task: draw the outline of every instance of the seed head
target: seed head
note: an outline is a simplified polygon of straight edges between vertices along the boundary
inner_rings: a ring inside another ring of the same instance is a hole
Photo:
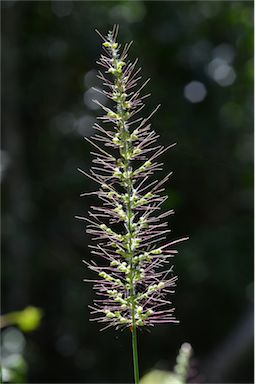
[[[94,320],[105,324],[104,329],[108,327],[133,327],[152,326],[157,323],[177,322],[173,314],[174,310],[167,297],[169,293],[173,293],[177,279],[168,263],[169,259],[178,252],[171,247],[185,238],[166,243],[166,236],[170,231],[167,227],[166,217],[173,214],[173,210],[161,213],[161,206],[167,198],[162,193],[171,173],[160,180],[150,178],[162,169],[162,164],[157,161],[158,157],[175,144],[165,147],[156,143],[159,136],[152,129],[149,120],[158,109],[158,106],[147,118],[139,117],[139,113],[144,106],[144,100],[148,95],[140,94],[148,81],[139,86],[141,68],[137,68],[137,60],[133,63],[128,60],[127,56],[131,43],[121,46],[117,41],[118,27],[114,27],[103,39],[103,52],[98,63],[104,70],[97,75],[103,82],[104,90],[100,90],[111,102],[109,108],[94,100],[102,109],[103,115],[97,118],[102,122],[94,125],[96,132],[92,140],[87,139],[95,148],[93,164],[89,174],[81,172],[99,184],[99,190],[90,194],[96,194],[102,205],[92,206],[88,218],[77,217],[87,221],[87,233],[91,234],[94,243],[91,247],[95,260],[86,263],[90,269],[96,273],[99,278],[92,280],[96,293],[100,298],[95,300],[91,312]]]

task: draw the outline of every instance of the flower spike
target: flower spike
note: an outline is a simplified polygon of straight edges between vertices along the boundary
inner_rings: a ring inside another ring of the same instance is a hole
[[[151,124],[146,124],[158,109],[159,104],[147,118],[133,120],[133,116],[144,107],[143,96],[139,95],[150,79],[142,84],[137,91],[131,91],[140,79],[137,75],[141,68],[136,69],[137,59],[133,64],[125,61],[130,44],[125,45],[122,53],[117,38],[118,29],[116,25],[105,38],[97,31],[103,40],[104,55],[102,54],[98,63],[104,68],[104,74],[99,72],[99,77],[110,90],[99,90],[113,101],[113,106],[109,108],[94,100],[102,109],[104,114],[98,118],[105,124],[110,123],[113,128],[106,128],[96,123],[94,127],[100,134],[95,134],[92,139],[84,138],[99,151],[93,161],[97,166],[91,168],[90,175],[80,169],[78,170],[101,186],[98,192],[85,193],[81,195],[97,194],[99,199],[103,202],[103,206],[92,206],[89,215],[94,218],[94,221],[81,217],[76,218],[88,221],[87,230],[96,242],[92,253],[102,258],[104,265],[100,266],[93,261],[85,264],[99,276],[94,282],[97,295],[102,296],[104,300],[95,300],[92,313],[96,316],[97,321],[117,328],[151,326],[157,323],[177,322],[173,314],[174,310],[166,298],[169,291],[173,292],[177,278],[172,275],[172,267],[166,272],[162,267],[170,257],[178,251],[170,249],[173,244],[188,239],[185,238],[162,244],[170,230],[166,229],[167,223],[161,221],[174,211],[160,214],[161,205],[168,197],[161,195],[163,185],[168,179],[171,173],[160,181],[149,181],[151,176],[162,168],[162,163],[157,163],[155,159],[176,144],[172,144],[165,148],[161,146],[152,146],[159,136],[151,129]],[[107,151],[110,146],[118,154],[114,156]]]
[[[87,231],[94,241],[91,252],[97,261],[84,262],[98,277],[92,280],[96,293],[101,298],[95,300],[91,309],[92,319],[103,324],[103,330],[109,327],[120,328],[129,328],[135,336],[136,328],[163,323],[178,323],[174,315],[174,309],[167,298],[169,293],[173,293],[176,285],[177,277],[173,275],[172,267],[167,266],[169,259],[178,252],[171,246],[188,238],[166,242],[166,236],[170,231],[165,220],[169,215],[173,214],[173,209],[161,214],[161,206],[167,198],[162,193],[171,173],[160,180],[152,180],[151,176],[162,170],[162,164],[155,160],[175,144],[166,147],[156,144],[159,136],[152,130],[149,121],[160,106],[156,107],[147,118],[136,117],[144,106],[144,99],[150,95],[140,95],[149,79],[139,86],[141,67],[137,68],[137,59],[133,64],[126,59],[131,43],[124,45],[123,50],[117,41],[118,27],[114,26],[105,38],[97,31],[103,40],[103,52],[98,62],[104,72],[99,71],[98,77],[102,80],[105,89],[99,91],[112,101],[112,106],[104,106],[99,101],[93,100],[101,107],[103,114],[98,119],[102,123],[93,125],[97,133],[91,139],[85,138],[97,151],[91,152],[95,157],[89,174],[79,169],[83,174],[99,184],[100,188],[97,192],[83,193],[82,196],[96,194],[101,202],[100,206],[92,206],[89,214],[90,218],[76,217],[87,222]],[[138,377],[137,352],[134,352],[135,379],[138,383]],[[136,351],[136,335],[133,339],[133,351]]]

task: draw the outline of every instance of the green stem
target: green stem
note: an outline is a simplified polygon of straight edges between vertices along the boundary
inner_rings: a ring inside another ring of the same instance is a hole
[[[128,219],[127,224],[128,232],[130,236],[129,247],[130,269],[130,291],[131,303],[132,325],[131,329],[132,333],[132,338],[133,360],[134,374],[135,384],[139,384],[139,371],[138,358],[137,337],[137,333],[135,315],[135,285],[133,279],[134,275],[133,254],[131,246],[132,224],[133,217],[133,213],[131,203],[131,195],[133,191],[133,185],[132,180],[130,180],[127,192],[128,194],[127,215]],[[130,165],[129,161],[126,159],[126,170],[128,170]]]
[[[137,334],[136,325],[134,325],[132,331],[132,341],[133,357],[134,375],[135,380],[135,384],[139,384],[139,371],[138,356],[137,339]]]
[[[127,211],[127,215],[128,219],[127,222],[127,226],[129,237],[129,249],[130,271],[130,290],[131,304],[132,326],[131,330],[132,332],[132,338],[133,360],[134,374],[135,384],[139,384],[139,374],[138,357],[137,338],[137,334],[135,314],[135,284],[133,279],[134,277],[134,273],[133,256],[134,256],[131,245],[131,237],[133,233],[132,226],[133,216],[134,216],[132,208],[131,200],[131,196],[133,192],[133,184],[130,178],[128,185],[127,192],[128,196]],[[125,148],[126,155],[128,151],[128,144],[126,140],[125,130],[124,132]],[[129,170],[130,166],[129,160],[125,160],[125,171]]]
[[[135,384],[139,384],[139,372],[138,359],[137,336],[135,313],[136,304],[135,299],[135,290],[134,273],[135,267],[133,264],[133,260],[134,252],[132,249],[132,236],[134,232],[132,225],[133,223],[134,213],[132,207],[133,181],[131,176],[127,182],[126,189],[128,197],[126,207],[127,218],[126,222],[127,232],[128,237],[127,252],[129,260],[130,266],[130,275],[129,273],[130,285],[131,311],[132,323],[131,329],[132,333],[133,364],[134,368],[134,374]],[[126,118],[125,116],[126,108],[124,105],[125,98],[121,101],[117,102],[117,111],[120,116],[120,120],[118,126],[121,134],[121,138],[123,143],[123,150],[120,151],[120,155],[122,156],[124,164],[124,168],[125,172],[132,171],[132,167],[128,158],[129,146],[128,140],[129,136],[128,128],[126,126]],[[123,73],[115,75],[115,86],[119,93],[124,94],[123,81]],[[116,50],[112,47],[112,53],[114,60],[114,65],[117,70],[118,55]]]

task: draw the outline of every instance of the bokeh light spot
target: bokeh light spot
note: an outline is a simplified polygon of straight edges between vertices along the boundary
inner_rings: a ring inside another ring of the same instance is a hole
[[[1,159],[0,166],[0,182],[2,181],[4,174],[8,167],[10,162],[10,158],[8,152],[4,150],[0,150],[0,161]]]
[[[92,100],[96,100],[95,99],[99,102],[104,105],[106,105],[107,100],[106,96],[92,88],[89,89],[89,90],[85,92],[83,97],[84,103],[88,108],[92,110],[97,110],[102,108]],[[97,87],[97,88],[99,91],[101,90]]]
[[[76,120],[74,127],[77,133],[82,136],[90,136],[92,133],[92,128],[95,122],[96,121],[94,117],[89,115],[83,115]]]
[[[236,78],[236,74],[232,66],[229,65],[226,61],[221,58],[217,57],[210,62],[207,68],[207,71],[210,77],[215,81],[221,86],[228,86],[233,84]]]
[[[87,89],[92,87],[92,86],[96,87],[94,86],[100,85],[101,87],[101,82],[98,78],[97,75],[97,71],[93,69],[89,71],[84,75],[84,85]]]
[[[7,329],[6,329],[4,333],[3,334],[3,345],[4,349],[11,353],[20,353],[24,349],[25,343],[25,339],[23,335],[17,328],[11,327]]]
[[[207,94],[207,92],[206,88],[203,83],[197,81],[193,81],[191,82],[185,86],[184,91],[184,95],[186,99],[192,103],[198,103],[202,101],[203,101]]]

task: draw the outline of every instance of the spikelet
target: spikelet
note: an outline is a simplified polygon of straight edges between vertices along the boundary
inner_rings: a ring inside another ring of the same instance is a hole
[[[177,243],[188,238],[166,242],[166,236],[170,231],[167,227],[166,217],[173,214],[173,210],[161,213],[160,208],[167,198],[162,193],[171,173],[160,180],[150,178],[154,173],[162,170],[162,164],[157,161],[158,157],[175,144],[165,147],[155,144],[159,136],[152,130],[149,120],[156,111],[158,107],[146,118],[136,117],[145,105],[143,101],[148,95],[140,96],[148,80],[138,87],[141,68],[137,68],[137,60],[133,63],[126,58],[131,43],[124,45],[123,50],[117,41],[118,27],[114,27],[103,39],[103,52],[98,63],[104,70],[97,76],[102,80],[105,90],[98,90],[111,100],[113,106],[107,107],[94,100],[103,109],[103,116],[99,116],[100,124],[96,123],[94,127],[97,132],[89,142],[96,149],[92,153],[95,157],[89,174],[80,170],[85,175],[99,184],[99,190],[95,192],[102,205],[90,207],[89,218],[77,217],[87,222],[87,233],[93,236],[92,253],[97,261],[83,262],[98,275],[95,280],[84,280],[93,282],[96,293],[100,298],[94,301],[94,305],[90,307],[93,319],[104,324],[103,329],[113,326],[117,329],[121,327],[132,327],[152,326],[157,323],[177,322],[173,314],[174,310],[167,298],[169,293],[173,293],[177,278],[169,265],[169,259],[178,252],[172,247]]]

